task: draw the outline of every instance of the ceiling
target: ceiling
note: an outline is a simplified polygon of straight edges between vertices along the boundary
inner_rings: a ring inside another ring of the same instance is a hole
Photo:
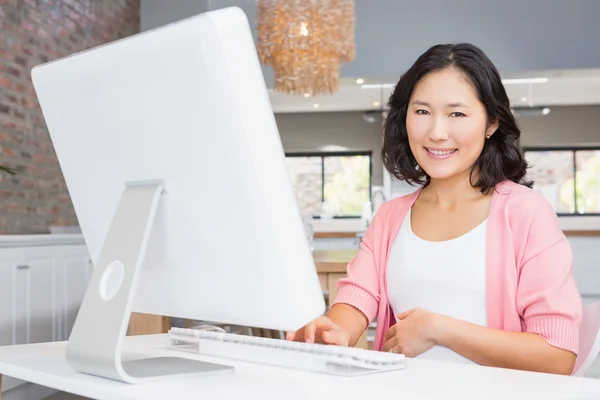
[[[600,104],[600,68],[596,69],[582,69],[542,71],[531,71],[519,73],[502,74],[503,79],[512,107],[535,107]],[[321,95],[313,97],[295,96],[285,94],[269,89],[270,97],[274,113],[328,112],[383,110],[395,83],[395,79],[377,79],[356,77],[341,79],[339,91],[331,95]],[[539,78],[543,78],[544,82],[538,82]]]

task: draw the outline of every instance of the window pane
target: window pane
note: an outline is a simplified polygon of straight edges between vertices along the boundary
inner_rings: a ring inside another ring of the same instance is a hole
[[[302,215],[319,215],[321,210],[322,198],[322,170],[321,157],[287,157],[286,160],[287,169],[290,180],[295,190],[299,208]]]
[[[576,151],[576,180],[577,202],[577,213],[600,213],[600,149],[593,151]]]
[[[575,213],[575,200],[573,172],[574,168],[573,163],[573,151],[529,151],[524,154],[531,166],[527,173],[527,180],[534,180],[534,189],[539,192],[548,199],[557,213]]]
[[[328,209],[333,215],[340,216],[361,216],[364,204],[370,201],[370,156],[331,156],[325,157],[324,163],[325,171],[325,177],[324,196]]]

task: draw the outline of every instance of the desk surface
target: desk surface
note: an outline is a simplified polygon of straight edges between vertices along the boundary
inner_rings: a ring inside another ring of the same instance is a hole
[[[600,399],[600,380],[569,377],[428,361],[408,360],[407,369],[355,378],[348,378],[311,373],[197,356],[189,353],[174,353],[186,357],[231,364],[237,368],[235,374],[200,377],[177,378],[173,380],[136,385],[130,385],[76,373],[68,365],[65,358],[65,342],[0,347],[0,374],[83,396],[103,400],[153,400],[197,398],[230,399],[260,398],[265,399],[351,399],[366,398],[377,399],[396,398],[404,400],[413,399],[473,399],[504,400]],[[124,359],[132,359],[137,353],[146,357],[168,355],[166,334],[126,337]]]

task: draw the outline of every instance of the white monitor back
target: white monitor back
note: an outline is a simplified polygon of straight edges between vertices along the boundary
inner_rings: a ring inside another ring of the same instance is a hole
[[[246,15],[236,7],[197,16],[37,67],[32,72],[33,81],[79,222],[92,259],[96,263],[117,204],[127,181],[162,180],[165,186],[134,301],[133,311],[163,315],[285,330],[296,329],[321,314],[325,306],[310,248],[286,170],[284,154]]]

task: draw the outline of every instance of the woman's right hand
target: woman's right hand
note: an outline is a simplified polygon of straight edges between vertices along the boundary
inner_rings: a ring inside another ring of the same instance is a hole
[[[350,334],[334,323],[327,316],[321,316],[311,322],[301,329],[294,332],[287,332],[286,337],[287,340],[310,343],[317,343],[344,346],[349,346]]]

